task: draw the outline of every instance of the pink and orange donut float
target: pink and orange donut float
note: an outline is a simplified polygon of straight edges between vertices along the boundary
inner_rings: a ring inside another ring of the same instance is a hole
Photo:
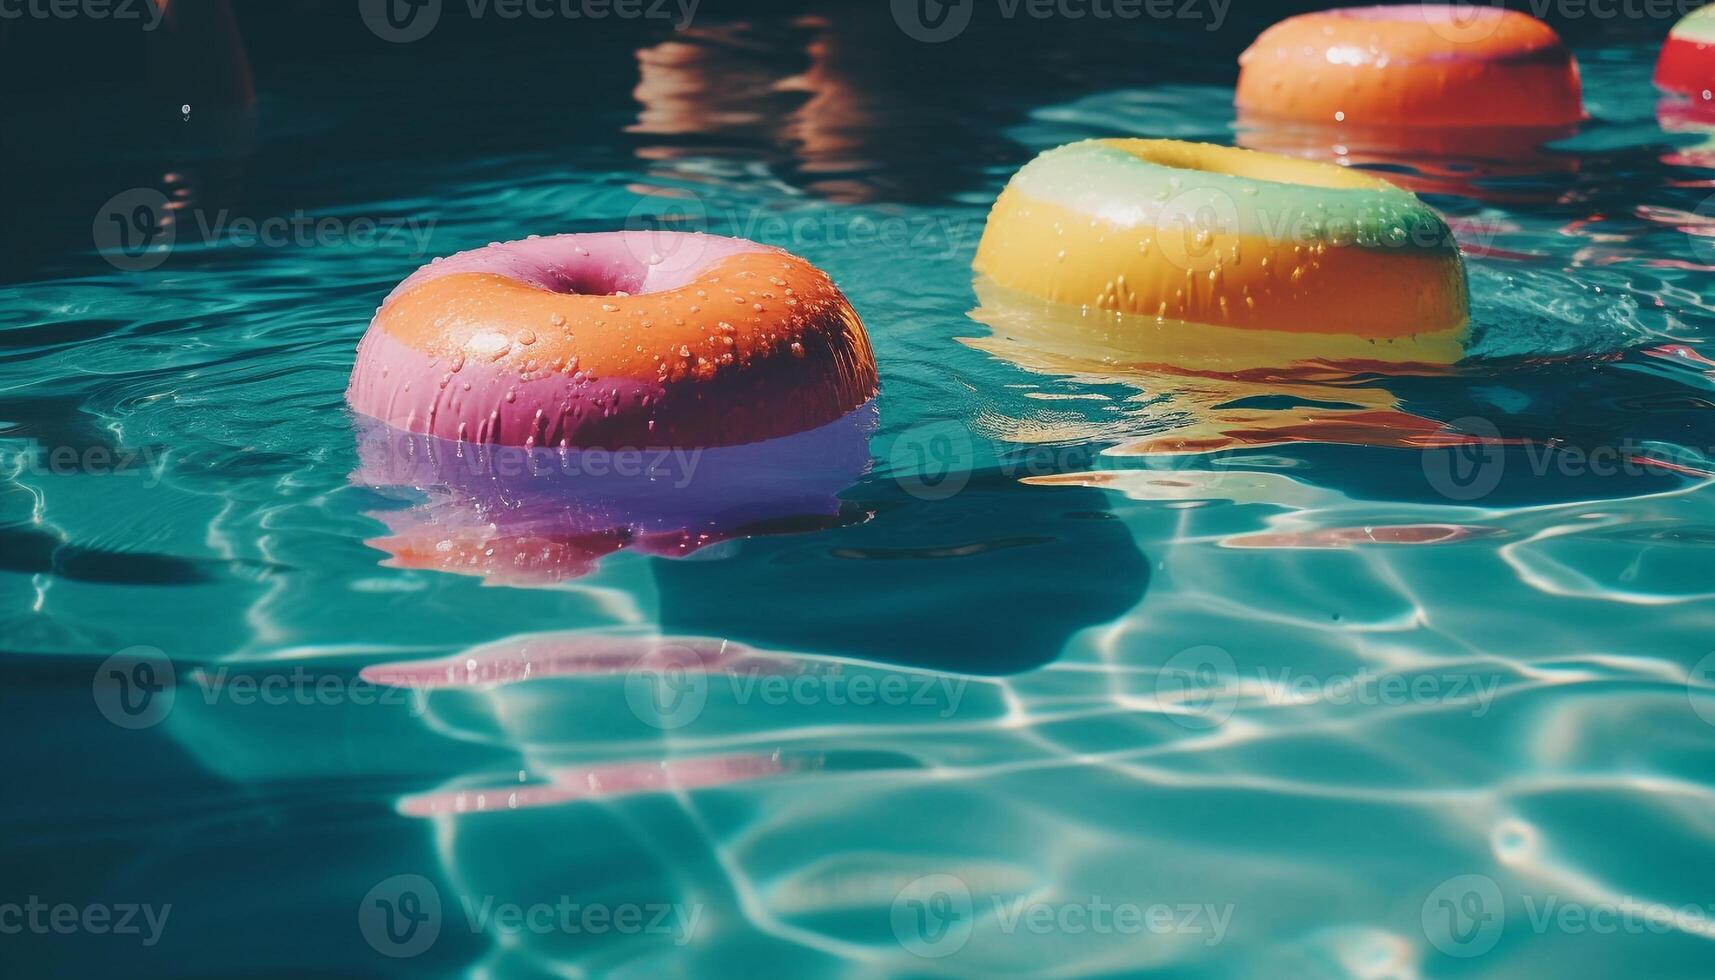
[[[739,239],[678,232],[629,231],[534,238],[468,251],[435,261],[404,280],[382,303],[359,346],[346,397],[353,410],[404,431],[453,441],[541,448],[708,447],[759,442],[831,423],[871,399],[879,387],[873,353],[858,315],[824,272],[782,250]]]

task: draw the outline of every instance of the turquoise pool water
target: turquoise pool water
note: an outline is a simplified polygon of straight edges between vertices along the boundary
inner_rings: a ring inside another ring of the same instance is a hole
[[[0,935],[24,975],[80,975],[121,962],[127,975],[806,976],[1054,974],[1237,977],[1707,976],[1715,959],[1715,661],[1715,458],[1714,134],[1657,112],[1651,35],[1577,38],[1592,122],[1541,157],[1520,161],[1372,161],[1422,185],[1466,242],[1475,322],[1467,358],[1450,370],[1164,373],[1127,338],[977,297],[968,270],[987,206],[1012,170],[1038,150],[1084,136],[1149,135],[1255,143],[1231,124],[1231,56],[1267,15],[1170,48],[1146,71],[1113,45],[919,98],[928,49],[896,39],[892,22],[837,6],[820,18],[713,19],[679,35],[475,40],[453,69],[363,45],[260,67],[253,122],[187,117],[182,146],[121,152],[117,183],[35,156],[16,208],[37,238],[12,243],[0,298],[0,579],[11,756],[1,823],[0,903],[75,906],[76,925]],[[421,451],[356,425],[341,402],[354,345],[384,292],[427,258],[498,240],[644,224],[744,235],[785,246],[830,271],[867,323],[884,382],[879,402],[797,466],[771,473],[743,454],[634,462],[689,493],[730,478],[767,504],[707,518],[716,533],[681,535],[618,476],[507,482],[467,460],[443,483],[399,486]],[[173,201],[171,251],[100,256],[102,201],[129,192]],[[596,486],[640,509],[629,532],[595,540],[555,532]],[[569,76],[589,99],[555,117],[530,93]],[[137,932],[90,928],[85,910],[131,905]],[[1162,452],[1177,439],[1247,433],[1205,454]],[[509,80],[501,92],[462,88],[484,73]]]

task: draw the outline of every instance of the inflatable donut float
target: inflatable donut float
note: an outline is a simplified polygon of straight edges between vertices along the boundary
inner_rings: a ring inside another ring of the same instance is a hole
[[[1412,194],[1370,174],[1333,165],[1220,146],[1163,140],[1105,139],[1074,143],[1043,153],[1015,174],[993,207],[973,265],[980,275],[1008,290],[1069,306],[1234,328],[1392,340],[1462,330],[1469,317],[1463,262],[1446,223]]]
[[[436,261],[411,275],[387,296],[360,343],[346,398],[354,410],[402,430],[452,441],[537,447],[708,447],[761,441],[828,424],[852,411],[877,393],[877,375],[869,340],[850,304],[823,272],[785,251],[738,239],[676,232],[616,232],[562,235],[487,246]]]
[[[1241,113],[1251,117],[1375,126],[1560,127],[1583,120],[1580,77],[1575,60],[1552,28],[1528,14],[1488,6],[1411,4],[1399,6],[1346,8],[1291,17],[1265,30],[1241,56],[1235,102]]]
[[[1715,94],[1715,7],[1706,6],[1690,12],[1672,28],[1660,54],[1654,76],[1655,83],[1659,88],[1690,97],[1698,102],[1709,102]]]

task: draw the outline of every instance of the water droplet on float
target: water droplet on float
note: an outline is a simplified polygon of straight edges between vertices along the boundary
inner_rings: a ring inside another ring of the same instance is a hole
[[[516,338],[519,343],[526,346],[534,344],[537,340],[537,336],[534,331],[528,329],[524,329],[517,334]]]

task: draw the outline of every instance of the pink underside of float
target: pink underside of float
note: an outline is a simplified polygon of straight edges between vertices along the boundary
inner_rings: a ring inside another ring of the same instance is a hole
[[[652,445],[648,421],[634,421],[665,395],[665,388],[655,382],[554,373],[522,382],[513,369],[501,363],[468,361],[456,375],[428,355],[381,331],[371,331],[360,345],[347,397],[354,409],[407,432],[427,434],[452,441],[542,446],[589,445],[594,430],[619,427],[621,419],[634,438],[627,438],[627,445]]]

